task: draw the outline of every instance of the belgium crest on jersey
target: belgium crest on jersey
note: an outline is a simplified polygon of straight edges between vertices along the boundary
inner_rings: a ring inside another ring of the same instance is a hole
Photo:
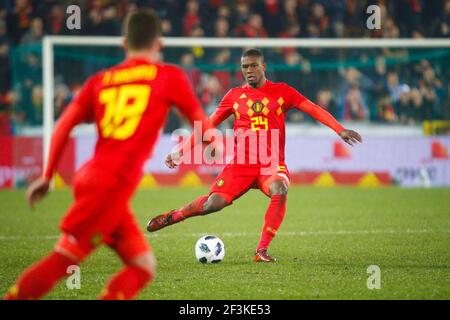
[[[264,106],[260,101],[257,101],[253,103],[252,107],[253,111],[257,113],[261,112]]]

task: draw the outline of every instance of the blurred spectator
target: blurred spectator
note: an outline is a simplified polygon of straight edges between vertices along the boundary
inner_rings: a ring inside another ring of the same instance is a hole
[[[422,18],[422,5],[423,1],[419,0],[397,0],[396,4],[398,8],[398,20],[404,35],[411,36],[411,31],[417,30],[421,28]]]
[[[258,14],[253,14],[248,17],[248,22],[241,25],[236,29],[236,32],[237,36],[241,37],[256,38],[254,37],[263,38],[268,37],[268,33],[265,29],[264,30],[262,17]]]
[[[392,18],[387,18],[384,23],[383,28],[383,37],[386,38],[399,38],[400,36],[400,31],[398,27]]]
[[[69,103],[72,98],[72,94],[69,88],[64,84],[59,84],[55,89],[55,96],[54,103],[55,113],[55,117],[58,118],[62,113],[65,109],[65,108]]]
[[[393,103],[397,103],[397,102],[400,98],[401,93],[406,89],[403,87],[407,85],[403,84],[400,84],[397,72],[396,71],[392,71],[387,74],[387,88],[389,92],[390,98]]]
[[[243,25],[247,23],[249,19],[251,12],[248,1],[246,0],[236,0],[234,3],[234,12],[232,16],[233,18],[233,22],[234,26],[238,29]]]
[[[303,28],[302,23],[304,22],[301,16],[301,12],[299,9],[298,2],[295,0],[285,0],[283,2],[282,9],[280,15],[281,24],[280,29],[278,36],[284,38],[297,38],[302,36],[302,32]],[[282,50],[284,55],[290,52],[295,50],[295,48],[283,48]]]
[[[29,0],[15,0],[14,3],[13,11],[7,15],[7,25],[8,33],[13,44],[18,44],[23,36],[30,26],[31,22],[32,14],[32,8],[31,4]]]
[[[10,91],[8,94],[4,94],[0,93],[0,136],[5,136],[12,135],[13,133],[13,124],[11,114],[12,97],[12,93]]]
[[[223,70],[215,71],[212,74],[218,79],[220,86],[219,94],[222,96],[227,92],[232,85],[231,80],[231,75],[229,71]],[[216,54],[213,63],[213,65],[226,67],[230,62],[231,57],[231,53],[229,49],[220,49]]]
[[[330,20],[331,34],[335,37],[344,37],[344,21],[346,6],[346,0],[322,0],[318,2],[320,2],[324,7],[329,16]]]
[[[401,37],[421,38],[434,37],[450,37],[450,0],[425,1],[421,0],[312,0],[189,0],[185,1],[169,0],[72,0],[8,0],[0,2],[0,111],[4,120],[5,110],[11,113],[11,104],[14,100],[14,118],[18,123],[37,124],[41,121],[42,80],[41,59],[39,51],[19,48],[12,60],[21,67],[15,71],[14,95],[11,90],[12,74],[8,50],[19,44],[35,44],[40,42],[44,34],[120,35],[121,24],[127,12],[143,7],[153,7],[161,17],[163,36],[213,37],[218,38],[238,36],[252,38],[270,36],[280,38],[323,37],[370,37],[395,39]],[[449,53],[447,49],[420,49],[398,48],[335,50],[316,48],[269,48],[265,50],[271,78],[288,82],[308,97],[316,97],[318,102],[339,118],[416,124],[422,119],[445,119],[450,117],[449,84],[450,72],[446,64]],[[212,108],[216,97],[224,94],[229,87],[243,84],[242,74],[235,68],[242,51],[232,48],[205,48],[195,46],[185,51],[171,49],[164,51],[164,59],[182,64],[206,104]],[[76,84],[85,79],[86,75],[120,58],[115,51],[108,48],[96,48],[94,53],[86,48],[76,52],[68,69],[66,59],[55,59],[55,97],[56,115],[62,111]],[[81,5],[82,14],[82,31],[67,31],[65,8],[68,3]],[[377,4],[381,10],[382,29],[370,31],[365,28],[367,5]],[[310,121],[299,113],[288,114],[288,121]]]
[[[343,106],[343,119],[348,120],[361,120],[369,118],[368,109],[366,102],[361,93],[361,84],[367,81],[359,70],[353,67],[351,67],[346,70],[342,72],[345,81],[342,84],[340,90],[340,96]]]
[[[316,103],[320,106],[324,108],[336,118],[339,118],[337,104],[335,100],[333,98],[332,92],[329,90],[323,89],[318,91],[317,95],[317,99]]]
[[[367,107],[364,102],[362,98],[360,90],[358,84],[354,83],[351,86],[345,98],[344,107],[344,120],[348,121],[353,120],[364,120],[367,116],[366,111]]]
[[[32,17],[39,17],[44,23],[44,30],[51,34],[65,34],[70,32],[65,25],[65,10],[67,3],[81,5],[83,32],[89,35],[103,34],[104,35],[117,34],[117,29],[127,13],[141,7],[152,7],[158,12],[165,26],[166,33],[171,30],[173,36],[190,35],[192,29],[198,26],[207,31],[208,36],[214,36],[211,32],[217,19],[224,18],[228,21],[230,30],[239,29],[248,23],[252,15],[258,14],[262,20],[260,29],[264,29],[270,36],[276,36],[292,28],[302,31],[301,36],[314,36],[357,37],[369,35],[365,26],[367,5],[375,4],[381,8],[382,32],[384,37],[410,36],[419,35],[426,37],[433,36],[448,36],[450,9],[450,0],[425,1],[421,0],[400,0],[391,2],[384,0],[316,0],[312,1],[300,0],[189,0],[185,2],[173,0],[129,0],[125,1],[109,0],[79,0],[75,1],[41,0],[7,0],[14,5],[9,10],[7,4],[0,5],[0,18],[7,21],[13,44],[19,43],[23,36],[30,28]]]
[[[412,123],[419,123],[421,120],[425,119],[424,104],[422,96],[419,90],[414,88],[411,92],[412,109],[410,119],[409,117],[409,122]]]
[[[442,108],[442,119],[449,120],[450,120],[450,82],[448,82],[447,85],[447,89],[445,93],[445,97]]]
[[[121,35],[121,31],[122,25],[121,27],[121,22],[118,16],[117,7],[113,5],[108,5],[103,12],[102,17],[102,25],[101,23],[102,32],[100,33],[115,36]]]
[[[7,6],[6,2],[0,2],[0,21],[4,21],[2,20],[6,19],[7,13],[7,9],[6,11]]]
[[[324,6],[318,3],[313,3],[311,15],[308,20],[307,28],[308,36],[311,37],[329,37],[330,35],[329,17],[325,15],[325,11]]]
[[[377,102],[378,121],[391,123],[397,121],[397,116],[395,112],[393,103],[389,96],[382,96]]]
[[[192,36],[192,32],[195,28],[200,26],[200,22],[201,22],[199,14],[199,4],[197,0],[188,0],[186,4],[186,12],[183,18],[183,34],[186,36]]]
[[[220,18],[224,18],[230,21],[231,17],[231,12],[230,8],[226,5],[222,5],[218,7],[217,12],[217,17]]]
[[[110,5],[104,6],[102,0],[97,0],[93,2],[93,6],[89,13],[87,25],[87,33],[93,35],[110,35],[112,36],[121,34],[121,21],[118,16],[118,11],[116,5]],[[59,6],[55,6],[54,9],[57,8],[59,13]]]
[[[31,95],[31,104],[33,111],[33,119],[30,119],[33,124],[42,124],[43,118],[43,91],[41,85],[37,85],[32,88]]]
[[[195,59],[194,55],[190,52],[185,52],[180,58],[180,64],[183,68],[192,82],[195,88],[199,85],[200,81],[201,73],[199,69],[195,67]]]
[[[0,27],[0,93],[4,93],[3,94],[11,89],[12,76],[12,72],[11,67],[9,55],[9,45],[7,42],[6,38],[1,36],[1,25]]]
[[[9,46],[7,42],[6,43],[6,38],[2,37],[1,30],[0,32],[0,136],[12,134],[12,128],[11,109],[13,100],[13,96],[11,90],[11,67],[9,57]]]
[[[432,23],[432,28],[431,32],[432,36],[437,37],[447,38],[450,37],[450,0],[446,0],[445,3],[444,8],[441,12],[440,11],[438,17],[440,18],[433,17],[434,23]]]
[[[214,32],[213,36],[217,38],[224,37],[230,37],[233,35],[231,31],[230,30],[229,23],[227,19],[223,17],[219,17],[215,22],[214,28]]]
[[[360,27],[365,25],[364,12],[363,6],[361,1],[355,0],[346,0],[346,9],[344,19],[344,37],[359,37],[363,36],[366,31],[365,28]]]
[[[49,16],[47,22],[48,23],[47,30],[48,30],[50,34],[63,34],[66,26],[65,14],[65,10],[63,5],[59,4],[56,4],[52,6],[50,15]]]
[[[256,6],[255,11],[262,16],[263,20],[263,24],[265,28],[269,34],[269,36],[274,37],[278,35],[282,30],[282,21],[280,4],[278,0],[264,0],[256,2]]]
[[[304,80],[301,75],[302,68],[303,58],[296,50],[292,50],[286,52],[284,56],[285,69],[277,73],[277,81],[283,81],[296,88],[298,88],[303,81]],[[302,90],[305,90],[305,87],[303,85]]]
[[[408,86],[405,86],[405,87],[401,94],[396,106],[397,113],[399,122],[405,124],[411,125],[415,124],[415,117],[414,112],[415,112],[412,100],[412,92]]]
[[[41,124],[39,121],[41,118],[38,101],[39,93],[39,88],[35,87],[41,82],[42,70],[40,61],[38,57],[35,53],[28,53],[25,57],[25,64],[27,72],[20,83],[17,84],[18,88],[16,90],[17,97],[16,104],[14,111],[16,119],[19,123],[32,125]]]
[[[281,18],[282,24],[280,33],[285,36],[291,34],[295,34],[300,35],[300,31],[303,30],[304,25],[301,24],[306,22],[302,18],[302,12],[300,9],[296,0],[284,0],[281,13]],[[299,30],[296,32],[291,32],[294,30]]]
[[[420,93],[422,94],[424,102],[423,113],[424,119],[438,119],[440,116],[438,108],[439,106],[441,91],[441,84],[440,80],[436,78],[434,70],[430,66],[424,70],[423,74],[423,78],[420,82],[419,87]]]
[[[388,90],[386,84],[386,72],[387,74],[386,65],[386,60],[382,55],[378,55],[375,59],[375,67],[374,71],[369,73],[369,78],[371,79],[372,83],[369,89],[368,94],[369,98],[368,99],[370,118],[373,121],[378,120],[378,112],[377,107],[378,99],[388,94]]]
[[[162,19],[161,23],[161,27],[163,36],[167,37],[174,36],[174,30],[173,30],[171,21],[167,19]]]
[[[24,35],[21,40],[21,44],[27,45],[30,44],[35,44],[39,43],[42,39],[44,32],[42,19],[38,17],[36,17],[32,19],[30,28]]]
[[[220,83],[217,77],[212,74],[204,74],[201,81],[200,86],[200,100],[204,107],[207,114],[210,115],[213,113],[216,108],[222,97],[222,91]]]

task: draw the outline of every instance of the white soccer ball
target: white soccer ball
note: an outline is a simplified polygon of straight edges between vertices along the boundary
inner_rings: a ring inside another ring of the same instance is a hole
[[[223,260],[225,253],[225,247],[223,241],[216,236],[212,235],[206,235],[199,238],[197,242],[195,248],[195,254],[198,261],[202,263],[217,263]]]

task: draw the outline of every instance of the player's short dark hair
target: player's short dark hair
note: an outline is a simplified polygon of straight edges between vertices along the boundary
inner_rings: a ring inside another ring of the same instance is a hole
[[[246,57],[248,56],[261,58],[261,61],[264,62],[264,56],[261,50],[254,48],[249,48],[251,49],[247,49],[242,53],[242,57]]]
[[[162,33],[161,28],[161,23],[160,19],[153,9],[143,9],[132,12],[128,15],[124,22],[123,29],[123,33],[127,40],[129,48],[133,50],[137,50],[145,48],[150,47],[154,42]]]

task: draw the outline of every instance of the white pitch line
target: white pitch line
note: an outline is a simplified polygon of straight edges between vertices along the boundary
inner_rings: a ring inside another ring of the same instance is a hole
[[[301,237],[310,236],[316,236],[327,235],[331,236],[348,235],[391,234],[391,235],[400,234],[414,234],[437,233],[450,233],[450,230],[435,230],[423,229],[415,230],[411,229],[397,230],[390,229],[384,230],[377,229],[379,230],[343,230],[313,231],[283,232],[280,231],[277,236]],[[34,236],[4,236],[0,235],[0,240],[8,241],[29,240],[55,240],[59,238],[59,235]],[[199,232],[195,233],[160,233],[144,234],[147,238],[183,236],[184,237],[197,237],[204,234],[210,234],[207,232]],[[224,237],[242,237],[259,236],[260,232],[226,232],[222,233],[215,233]]]
[[[3,240],[55,240],[59,238],[59,235],[45,235],[43,236],[0,236],[0,241]]]
[[[450,230],[434,230],[422,229],[418,230],[407,229],[403,230],[339,230],[335,231],[331,230],[327,231],[310,231],[288,232],[284,232],[280,231],[276,236],[294,236],[292,237],[301,236],[311,236],[332,235],[330,236],[339,235],[352,235],[385,234],[413,234],[436,233],[450,233]],[[261,234],[258,232],[225,232],[220,234],[220,236],[229,237],[239,237],[254,236],[258,236]],[[145,234],[145,236],[150,238],[155,237],[171,237],[175,234],[154,233],[156,234]],[[207,232],[203,233],[199,232],[198,233],[182,234],[181,236],[198,236],[204,234],[210,234]],[[180,233],[175,235],[180,236]]]

